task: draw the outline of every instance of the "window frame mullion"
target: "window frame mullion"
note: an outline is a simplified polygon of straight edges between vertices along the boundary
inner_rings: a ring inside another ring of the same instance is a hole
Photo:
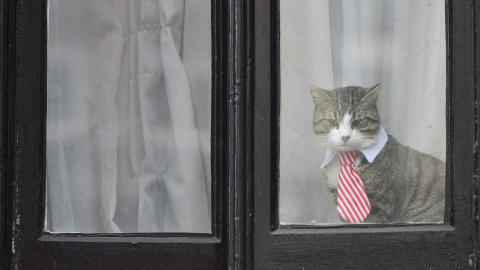
[[[228,159],[228,180],[230,188],[228,192],[229,207],[228,212],[228,242],[228,269],[247,269],[250,257],[248,255],[251,250],[249,234],[250,226],[249,220],[253,217],[251,213],[252,197],[249,179],[253,161],[248,150],[251,145],[252,128],[251,124],[252,114],[251,110],[252,88],[252,74],[253,70],[249,64],[252,54],[253,39],[249,38],[253,33],[252,24],[252,16],[253,0],[228,0],[229,5],[228,62],[228,93],[225,102],[228,106]]]

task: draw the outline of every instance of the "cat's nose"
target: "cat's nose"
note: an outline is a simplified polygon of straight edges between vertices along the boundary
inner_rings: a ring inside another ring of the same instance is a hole
[[[343,142],[344,140],[345,144],[349,139],[351,137],[347,136],[343,136],[341,138]]]

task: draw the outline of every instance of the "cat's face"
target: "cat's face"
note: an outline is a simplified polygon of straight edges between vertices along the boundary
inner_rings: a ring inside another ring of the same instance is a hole
[[[364,88],[352,86],[337,89],[329,91],[318,88],[314,86],[310,86],[310,91],[312,95],[315,107],[313,119],[313,129],[315,134],[319,139],[321,144],[329,149],[339,151],[349,151],[362,149],[372,145],[375,141],[380,130],[380,119],[376,105],[380,88],[380,85],[369,88]]]

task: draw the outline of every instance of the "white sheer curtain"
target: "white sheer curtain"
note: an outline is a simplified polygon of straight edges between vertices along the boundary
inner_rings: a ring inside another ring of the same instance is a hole
[[[209,0],[49,0],[47,138],[47,206],[46,229],[55,232],[113,233],[126,232],[211,232],[210,188],[211,170],[210,166],[211,78],[211,9]]]
[[[282,223],[322,224],[339,222],[334,205],[323,181],[320,165],[324,157],[325,150],[315,143],[312,127],[313,104],[308,88],[309,84],[329,89],[353,85],[368,87],[380,83],[382,87],[378,104],[383,125],[388,133],[395,136],[401,143],[445,161],[446,147],[445,129],[446,87],[445,2],[435,0],[280,0],[281,58],[280,174],[280,219]]]

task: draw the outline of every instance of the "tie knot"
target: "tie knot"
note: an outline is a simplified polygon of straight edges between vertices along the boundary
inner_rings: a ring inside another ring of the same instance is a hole
[[[341,165],[352,165],[354,164],[356,151],[347,151],[345,152],[339,152],[339,160]]]

